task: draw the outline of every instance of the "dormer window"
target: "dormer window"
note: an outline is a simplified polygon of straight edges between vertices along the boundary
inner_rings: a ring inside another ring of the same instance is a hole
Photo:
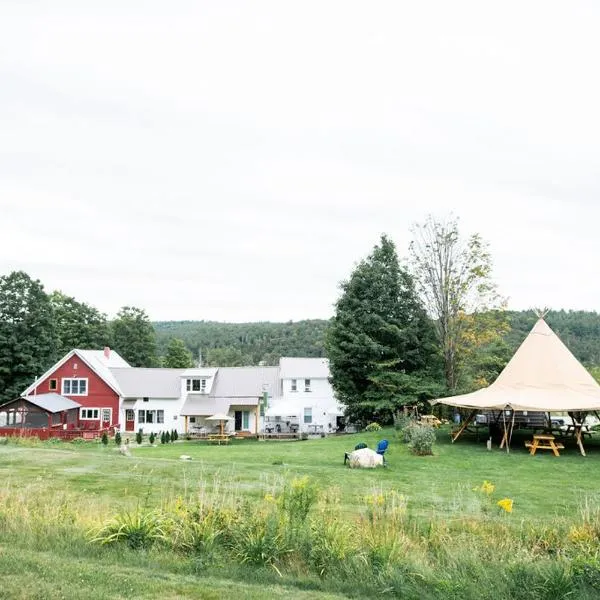
[[[304,380],[305,384],[305,388],[304,391],[306,392],[310,392],[311,390],[311,381],[310,379],[306,379]]]
[[[205,378],[190,378],[186,380],[186,388],[187,392],[193,392],[206,393],[207,382]]]

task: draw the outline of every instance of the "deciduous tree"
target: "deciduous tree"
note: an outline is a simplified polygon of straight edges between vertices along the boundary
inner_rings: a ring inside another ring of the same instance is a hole
[[[348,280],[341,284],[342,294],[336,304],[336,311],[326,335],[326,348],[329,359],[333,386],[339,399],[347,406],[347,415],[352,421],[362,423],[374,419],[390,421],[394,412],[401,406],[428,396],[428,388],[431,381],[429,371],[434,368],[437,360],[433,327],[415,291],[412,277],[399,263],[395,246],[386,236],[382,236],[380,244],[375,247],[369,257],[358,264]]]
[[[134,307],[124,306],[119,312],[116,319],[112,323],[113,344],[118,353],[134,367],[153,367],[158,365],[157,349],[155,332],[149,319],[144,310]]]
[[[187,348],[183,340],[175,338],[172,338],[168,344],[167,351],[164,361],[164,367],[171,368],[190,368],[194,366],[193,357],[191,353]]]
[[[55,361],[57,341],[52,309],[49,299],[40,281],[31,279],[24,271],[16,271],[0,278],[0,402],[17,398],[36,376],[40,376]]]
[[[488,244],[477,233],[465,239],[460,234],[457,219],[452,218],[446,221],[439,221],[430,216],[423,224],[417,224],[413,229],[414,238],[410,246],[412,268],[422,299],[435,324],[439,346],[444,360],[445,382],[449,391],[454,392],[459,386],[466,367],[475,357],[480,348],[489,348],[505,334],[508,328],[503,299],[499,295],[492,277],[492,262]]]

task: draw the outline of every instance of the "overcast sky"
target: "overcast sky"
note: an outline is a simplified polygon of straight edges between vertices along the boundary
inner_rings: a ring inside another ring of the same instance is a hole
[[[600,77],[600,4],[596,1],[482,2],[348,1],[149,1],[105,0],[101,2],[1,0],[0,9],[0,275],[19,268],[42,280],[48,290],[59,289],[113,316],[122,304],[144,307],[152,319],[291,320],[331,317],[341,282],[385,232],[396,242],[400,255],[407,255],[411,225],[430,214],[459,216],[464,233],[478,232],[491,243],[497,281],[511,308],[600,309]]]

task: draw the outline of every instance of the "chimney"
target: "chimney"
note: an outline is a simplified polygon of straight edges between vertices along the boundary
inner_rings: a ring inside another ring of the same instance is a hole
[[[110,351],[111,353],[110,347],[106,346],[105,348],[104,346],[104,356],[106,360],[109,360],[110,358]]]

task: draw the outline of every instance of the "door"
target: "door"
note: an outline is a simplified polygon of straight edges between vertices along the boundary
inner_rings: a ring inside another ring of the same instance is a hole
[[[133,409],[126,409],[125,414],[125,430],[127,431],[131,431],[131,432],[135,431],[135,413]]]
[[[241,431],[242,429],[242,411],[235,411],[235,431]]]
[[[101,411],[101,423],[103,428],[107,428],[111,426],[111,421],[112,409],[110,408],[103,408]]]

